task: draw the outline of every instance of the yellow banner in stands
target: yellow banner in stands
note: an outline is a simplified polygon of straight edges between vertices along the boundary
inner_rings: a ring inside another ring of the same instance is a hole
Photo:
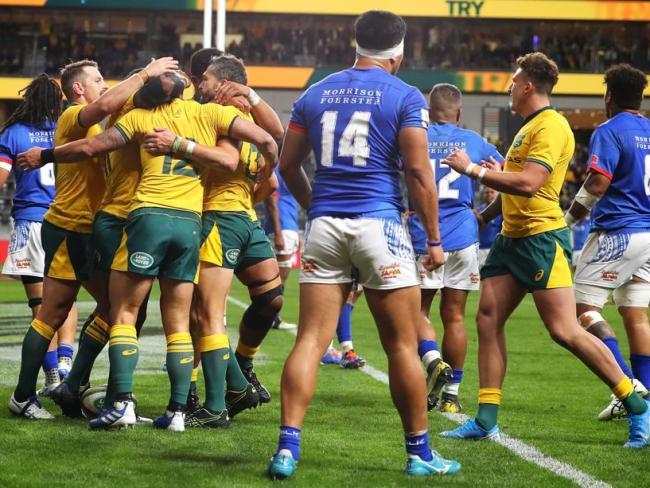
[[[622,1],[594,0],[590,1],[530,0],[414,0],[403,2],[392,0],[359,0],[351,2],[324,0],[227,0],[227,11],[240,12],[307,14],[356,15],[371,9],[388,10],[403,16],[424,17],[495,18],[520,19],[595,20],[613,20],[650,21],[650,2],[640,1]]]

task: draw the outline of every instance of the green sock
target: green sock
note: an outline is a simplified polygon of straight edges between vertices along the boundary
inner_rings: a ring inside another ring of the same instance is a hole
[[[235,353],[233,352],[232,348],[229,348],[229,356],[226,374],[227,391],[243,391],[248,385],[248,381],[242,372]]]
[[[54,335],[55,331],[52,327],[37,319],[34,319],[24,338],[22,345],[21,362],[18,384],[16,387],[14,394],[16,401],[22,402],[35,395],[36,385],[40,368],[45,354]]]
[[[206,392],[205,407],[214,412],[220,412],[225,409],[225,390],[226,374],[230,352],[227,335],[223,334],[215,334],[200,338],[201,362],[203,366],[203,372],[205,380]]]
[[[180,405],[186,405],[190,386],[193,366],[194,354],[191,337],[188,331],[167,335],[167,349],[166,362],[168,375],[171,387],[171,402]]]
[[[110,335],[109,357],[110,361],[110,377],[114,386],[113,394],[128,393],[132,393],[133,374],[138,361],[139,349],[134,325],[115,325],[111,328]]]
[[[646,403],[636,391],[634,391],[625,399],[621,400],[628,414],[632,415],[636,415],[644,413],[648,407]]]
[[[497,425],[497,420],[499,405],[487,403],[479,403],[478,414],[477,412],[476,421],[480,426],[486,430],[490,430]]]
[[[65,381],[74,391],[78,391],[85,379],[87,382],[94,362],[108,341],[109,327],[101,318],[91,316],[84,326],[80,335],[78,351],[69,374]]]

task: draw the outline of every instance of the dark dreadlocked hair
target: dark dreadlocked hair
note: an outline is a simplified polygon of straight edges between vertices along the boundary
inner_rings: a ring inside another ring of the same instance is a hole
[[[57,121],[62,112],[62,102],[63,94],[58,84],[54,79],[43,73],[37,76],[24,88],[19,93],[23,98],[18,107],[7,120],[3,127],[0,129],[0,133],[10,126],[16,123],[22,123],[36,127],[43,127],[47,121]]]

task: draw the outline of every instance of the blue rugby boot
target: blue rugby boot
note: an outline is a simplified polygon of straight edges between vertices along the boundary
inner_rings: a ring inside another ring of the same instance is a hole
[[[282,449],[272,457],[267,472],[271,479],[276,480],[282,480],[291,477],[294,473],[296,468],[297,462],[290,451],[286,449]]]
[[[452,430],[444,431],[439,434],[441,437],[457,439],[461,439],[482,440],[486,439],[491,440],[498,440],[500,436],[498,425],[496,425],[489,430],[485,429],[478,424],[475,419],[470,419],[460,426]]]
[[[647,446],[650,438],[650,401],[644,400],[647,407],[644,413],[629,416],[629,440],[624,446],[628,448],[642,448]]]
[[[413,476],[447,475],[458,473],[462,466],[457,461],[447,460],[441,457],[439,453],[432,449],[433,460],[429,461],[422,460],[419,455],[409,455],[408,458],[406,468],[406,473]]]

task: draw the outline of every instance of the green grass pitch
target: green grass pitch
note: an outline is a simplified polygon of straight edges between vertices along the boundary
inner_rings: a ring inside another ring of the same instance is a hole
[[[226,431],[190,430],[184,433],[158,432],[146,426],[125,432],[89,432],[85,422],[63,418],[49,399],[43,402],[58,416],[54,422],[33,422],[12,417],[5,407],[0,407],[0,486],[48,486],[54,483],[69,486],[268,486],[264,471],[276,444],[279,418],[279,382],[283,361],[295,340],[293,334],[273,330],[263,345],[255,370],[274,398],[271,403],[239,415]],[[346,371],[334,366],[322,366],[318,388],[304,426],[302,455],[295,479],[289,482],[298,486],[394,486],[435,484],[461,486],[570,486],[574,483],[520,458],[502,446],[488,442],[462,442],[439,439],[436,434],[457,424],[435,412],[429,414],[433,447],[447,457],[459,460],[464,467],[459,475],[432,480],[408,479],[403,472],[405,460],[400,422],[390,400],[387,386],[360,371]],[[536,314],[531,299],[527,298],[508,324],[509,362],[500,421],[502,431],[597,479],[617,487],[648,486],[647,469],[650,451],[623,449],[627,433],[627,421],[598,422],[595,417],[609,399],[609,392],[580,362],[551,341]],[[158,307],[153,302],[145,328],[135,386],[141,413],[152,418],[162,413],[169,390],[166,373],[162,371],[165,351]],[[30,322],[20,283],[0,281],[0,400],[7,402],[17,379],[21,339]],[[376,370],[388,370],[366,303],[362,298],[353,312],[353,332],[356,349]],[[472,293],[468,306],[469,349],[461,396],[467,415],[475,414],[477,391],[477,341],[474,323],[477,295]],[[283,317],[289,321],[297,321],[297,285],[295,272],[287,288]],[[235,342],[242,309],[231,303],[228,310],[231,341]],[[94,372],[93,383],[104,383],[107,375],[107,357],[103,353]],[[612,321],[626,347],[620,320],[611,306],[604,315]],[[80,319],[84,318],[91,306],[85,295],[80,296]],[[246,302],[246,290],[236,283],[232,297]],[[435,311],[431,317],[440,334],[439,316]]]

